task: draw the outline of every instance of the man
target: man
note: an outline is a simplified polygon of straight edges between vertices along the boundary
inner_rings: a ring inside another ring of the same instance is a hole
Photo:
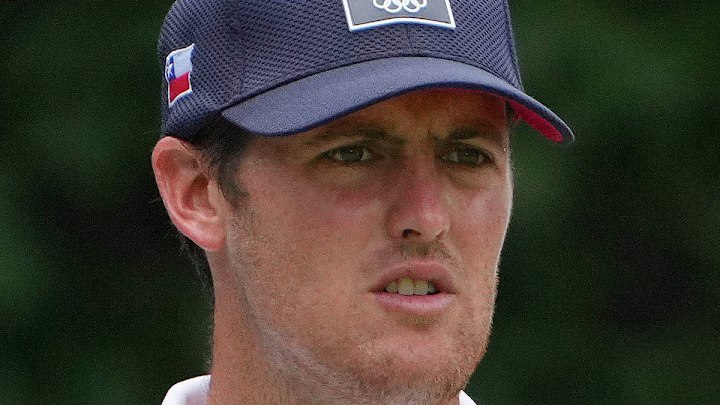
[[[269,0],[178,0],[170,11],[160,36],[159,53],[165,67],[163,137],[156,145],[152,160],[161,196],[175,227],[205,253],[210,269],[215,300],[212,374],[180,383],[171,389],[163,404],[473,404],[461,390],[486,350],[495,300],[499,258],[510,215],[513,195],[508,130],[517,114],[554,142],[570,142],[573,134],[556,115],[522,91],[506,2],[502,1],[376,0],[275,1]]]

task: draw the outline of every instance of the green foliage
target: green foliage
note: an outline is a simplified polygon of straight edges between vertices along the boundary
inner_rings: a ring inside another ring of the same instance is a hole
[[[501,283],[492,342],[467,391],[483,404],[716,403],[720,353],[716,346],[720,297],[720,225],[718,71],[720,2],[691,6],[672,2],[568,1],[511,1],[526,91],[564,116],[579,138],[572,148],[555,148],[525,127],[515,133],[516,203],[501,270]],[[159,132],[158,96],[162,75],[154,50],[160,24],[171,2],[0,1],[0,334],[0,402],[10,404],[159,403],[170,384],[205,371],[209,345],[209,299],[180,255],[152,178],[148,157]]]

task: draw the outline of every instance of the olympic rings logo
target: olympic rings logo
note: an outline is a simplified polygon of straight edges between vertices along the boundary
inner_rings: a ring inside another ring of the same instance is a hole
[[[384,10],[390,13],[397,13],[403,10],[410,13],[416,13],[422,9],[427,6],[428,0],[373,0],[373,4],[376,8]]]

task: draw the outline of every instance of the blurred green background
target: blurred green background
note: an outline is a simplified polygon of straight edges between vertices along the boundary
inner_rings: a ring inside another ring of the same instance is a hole
[[[525,88],[568,120],[579,140],[570,148],[555,147],[522,126],[514,138],[517,185],[514,217],[506,244],[494,330],[488,355],[478,368],[467,391],[483,404],[706,404],[719,402],[720,214],[719,104],[720,3],[598,0],[511,1]],[[159,404],[170,384],[206,371],[210,325],[210,300],[182,255],[155,188],[148,157],[159,132],[159,87],[162,73],[155,56],[156,35],[171,1],[17,1],[0,2],[0,404]]]

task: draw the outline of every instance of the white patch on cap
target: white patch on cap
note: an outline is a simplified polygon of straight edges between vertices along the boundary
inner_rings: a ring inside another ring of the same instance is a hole
[[[403,23],[428,25],[451,29],[456,27],[449,0],[343,0],[349,30],[353,31],[373,28],[387,25]]]
[[[390,13],[397,13],[404,10],[409,13],[416,13],[427,6],[427,0],[373,0],[373,5],[377,8],[386,11]]]

